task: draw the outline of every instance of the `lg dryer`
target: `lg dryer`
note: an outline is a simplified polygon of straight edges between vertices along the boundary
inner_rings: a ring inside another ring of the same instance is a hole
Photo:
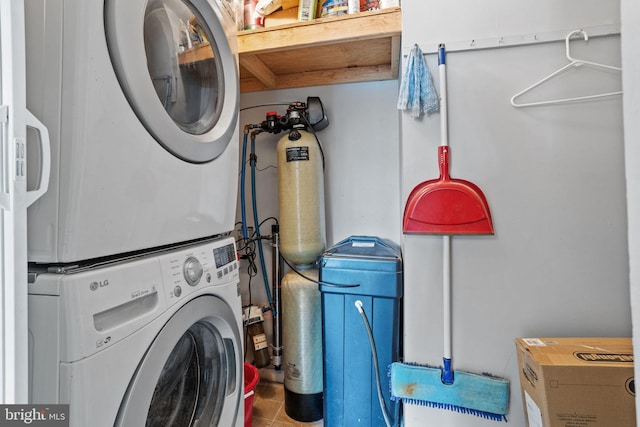
[[[49,192],[29,209],[29,261],[41,263],[67,263],[158,247],[223,233],[233,230],[237,195],[239,86],[235,26],[231,0],[31,0],[25,2],[27,34],[27,106],[49,128],[52,161]],[[37,148],[29,134],[29,159],[38,162]],[[37,182],[37,176],[29,176],[29,182]],[[34,164],[28,171],[39,170]]]

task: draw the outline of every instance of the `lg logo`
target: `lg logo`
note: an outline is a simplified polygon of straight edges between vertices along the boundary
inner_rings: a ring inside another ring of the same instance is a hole
[[[105,287],[109,285],[109,283],[108,279],[104,279],[106,280],[98,281],[91,282],[89,286],[91,291],[95,291],[99,289],[100,288]]]

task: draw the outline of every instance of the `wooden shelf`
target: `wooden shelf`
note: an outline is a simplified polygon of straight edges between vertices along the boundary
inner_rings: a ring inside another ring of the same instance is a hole
[[[238,43],[240,70],[240,91],[245,92],[345,83],[397,79],[400,59],[401,8],[390,8],[377,11],[319,19],[268,28],[238,32]]]
[[[201,61],[208,59],[213,58],[213,52],[210,46],[209,42],[204,42],[192,48],[179,53],[178,56],[178,61],[180,65],[187,65],[194,64]]]

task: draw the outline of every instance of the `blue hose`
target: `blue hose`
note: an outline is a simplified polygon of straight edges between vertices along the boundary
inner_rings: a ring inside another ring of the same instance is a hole
[[[242,154],[241,163],[240,191],[241,213],[241,219],[242,235],[244,240],[248,239],[248,235],[246,217],[245,190],[245,183],[246,161],[246,153],[248,137],[248,132],[245,130],[243,138]]]
[[[260,225],[258,217],[256,194],[255,169],[256,169],[255,142],[255,133],[252,133],[251,140],[251,156],[250,156],[251,172],[252,208],[253,212],[254,226],[257,238],[259,255],[261,267],[265,288],[267,299],[270,307],[273,307],[273,302],[266,269],[259,226]],[[278,313],[274,313],[275,316]]]

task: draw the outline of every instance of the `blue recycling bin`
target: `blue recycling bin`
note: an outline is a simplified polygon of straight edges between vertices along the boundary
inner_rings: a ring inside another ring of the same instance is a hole
[[[365,236],[352,236],[331,247],[321,256],[319,273],[322,308],[323,338],[324,424],[331,427],[376,426],[386,427],[378,397],[374,365],[368,335],[362,319],[355,305],[355,301],[361,301],[371,327],[377,349],[381,386],[388,411],[392,417],[397,417],[400,403],[390,400],[388,370],[391,363],[400,360],[403,281],[402,259],[399,246],[387,240]]]

